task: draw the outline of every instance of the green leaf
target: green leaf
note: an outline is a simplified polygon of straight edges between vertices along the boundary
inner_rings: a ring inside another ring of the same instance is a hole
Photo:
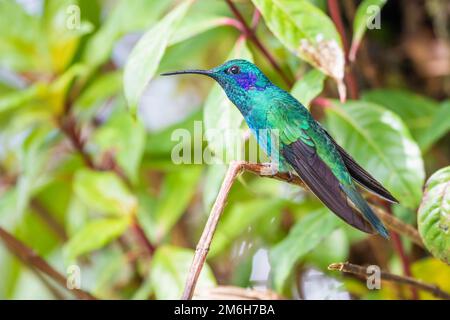
[[[414,262],[411,267],[411,271],[414,278],[419,279],[425,283],[438,286],[442,290],[450,294],[450,266],[445,264],[438,260],[431,257],[427,257],[420,260]],[[427,300],[438,299],[434,295],[427,291],[419,290],[419,298],[422,300]]]
[[[169,45],[173,45],[181,42],[191,38],[199,34],[212,29],[219,26],[223,25],[224,19],[228,19],[222,16],[212,15],[207,12],[194,12],[188,15],[183,19],[178,28],[176,33],[174,33],[169,42]]]
[[[168,232],[179,219],[186,209],[196,190],[196,187],[200,178],[202,169],[201,166],[183,166],[181,169],[167,174],[159,196],[157,205],[155,209],[154,215],[156,223],[156,231],[151,233],[156,235],[156,242],[160,241],[162,237],[166,236]]]
[[[179,299],[183,291],[193,257],[194,252],[188,249],[166,245],[158,248],[153,257],[151,267],[150,276],[150,280],[153,285],[154,292],[157,299]],[[202,269],[196,286],[196,290],[204,288],[214,287],[216,285],[216,281],[212,272],[209,266],[205,264]]]
[[[228,167],[227,165],[218,163],[220,164],[212,164],[207,166],[204,185],[203,188],[203,205],[205,212],[209,212],[219,192],[221,186],[226,174]]]
[[[426,97],[411,93],[407,91],[392,89],[378,89],[363,93],[362,99],[383,106],[397,114],[408,127],[412,135],[416,141],[420,141],[422,134],[423,136],[430,126],[434,116],[438,109],[439,105],[434,101]]]
[[[80,169],[75,174],[73,183],[74,191],[81,201],[82,201],[91,208],[106,214],[119,215],[131,215],[135,213],[137,208],[137,200],[116,174],[111,172],[100,172],[89,169]]]
[[[45,72],[50,70],[50,61],[48,53],[45,46],[45,36],[41,26],[41,22],[38,16],[33,16],[26,13],[22,5],[14,1],[9,0],[7,1],[0,1],[0,30],[2,30],[0,37],[0,66],[8,68],[18,72],[23,71],[38,71]]]
[[[124,216],[126,217],[98,219],[88,223],[72,237],[64,247],[64,256],[66,262],[71,262],[79,256],[101,248],[121,235],[126,230],[130,223],[130,217]]]
[[[325,75],[317,69],[313,69],[307,73],[299,80],[295,83],[290,93],[306,107],[308,108],[311,101],[322,92],[325,78]]]
[[[177,29],[178,25],[186,13],[194,0],[184,0],[181,4],[168,14],[153,27],[145,33],[135,46],[130,55],[125,66],[124,73],[124,89],[129,108],[133,116],[136,116],[139,101],[144,90],[148,83],[154,75],[156,71],[170,39]]]
[[[362,39],[366,30],[380,12],[382,8],[388,0],[364,0],[358,7],[356,11],[355,16],[353,23],[353,36],[351,48],[349,54],[349,58],[352,62],[355,59],[356,53]]]
[[[75,234],[80,230],[88,223],[89,219],[89,208],[85,203],[81,201],[74,195],[71,199],[68,205],[67,210],[65,221],[65,228],[67,232],[70,237]]]
[[[418,138],[418,142],[424,152],[428,150],[431,146],[450,131],[450,99],[441,104],[440,108],[436,111],[429,127],[425,129],[423,133]]]
[[[349,101],[343,105],[337,105],[326,109],[327,121],[331,133],[338,143],[363,167],[379,181],[406,207],[415,208],[420,202],[425,174],[423,162],[419,148],[410,135],[409,131],[397,115],[375,104],[362,101]]]
[[[44,95],[48,87],[43,84],[39,83],[23,90],[15,91],[0,96],[0,113],[13,110],[20,107],[25,106],[31,101],[36,98]]]
[[[121,71],[115,71],[105,74],[103,74],[93,81],[82,93],[75,102],[73,109],[78,118],[87,119],[91,118],[104,101],[121,92],[122,86],[122,78],[123,76]]]
[[[272,268],[272,273],[274,288],[279,292],[283,292],[286,282],[298,261],[317,246],[324,239],[330,235],[334,229],[338,227],[340,222],[337,217],[332,214],[329,210],[323,208],[310,213],[297,222],[290,231],[288,236],[270,250],[270,261]]]
[[[145,145],[145,129],[143,125],[140,121],[134,121],[129,114],[125,112],[118,112],[108,119],[108,121],[95,132],[94,141],[100,149],[100,154],[103,152],[112,152],[119,165],[124,171],[127,176],[134,184],[137,180],[138,176],[138,169],[142,158]]]
[[[102,24],[100,29],[96,32],[94,36],[90,38],[83,53],[83,62],[94,68],[106,62],[110,57],[114,45],[118,39],[128,33],[144,29],[149,26],[155,23],[161,14],[171,5],[172,1],[159,1],[137,0],[130,1],[124,0],[120,0]]]
[[[325,13],[306,0],[252,0],[255,6],[259,9],[263,16],[268,27],[281,43],[291,51],[337,81],[340,94],[345,94],[343,80],[344,73],[345,59],[339,35],[333,23]]]
[[[21,146],[19,153],[20,174],[17,180],[17,195],[16,210],[15,214],[20,217],[24,212],[28,204],[29,200],[36,190],[48,182],[50,175],[46,172],[48,162],[51,156],[50,153],[50,148],[52,144],[52,130],[47,125],[43,125],[40,127],[32,128],[28,135]]]
[[[318,267],[322,270],[326,270],[332,261],[347,261],[350,247],[350,243],[348,238],[343,227],[335,230],[328,236],[317,246],[310,253],[306,255],[304,259],[308,264],[311,263]]]
[[[78,47],[81,36],[92,31],[93,27],[89,22],[81,21],[82,14],[77,0],[48,0],[44,2],[44,10],[42,19],[43,27],[46,37],[48,49],[50,53],[50,59],[52,66],[52,70],[57,73],[63,72],[71,61]]]
[[[243,123],[243,117],[237,108],[231,103],[222,89],[218,84],[214,84],[205,102],[203,117],[205,129],[205,136],[208,143],[208,147],[214,154],[218,161],[227,162],[233,160],[237,160],[241,159],[241,152],[244,141],[244,130],[240,130]],[[252,56],[245,42],[240,40],[234,47],[227,60],[239,58],[252,61]]]
[[[426,247],[435,257],[440,259],[450,265],[450,176],[450,165],[437,171],[429,178],[425,187],[425,193],[421,204],[418,211],[418,226],[420,234]]]
[[[256,199],[244,202],[238,202],[225,211],[214,236],[208,258],[211,258],[222,252],[232,241],[254,224],[261,220],[264,216],[269,215],[276,216],[280,211],[284,202],[277,199],[272,199]]]

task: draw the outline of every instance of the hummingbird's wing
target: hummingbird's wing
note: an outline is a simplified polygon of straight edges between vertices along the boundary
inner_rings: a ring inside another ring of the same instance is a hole
[[[358,182],[358,184],[370,191],[383,198],[389,201],[394,203],[398,203],[398,200],[387,190],[369,173],[364,169],[343,149],[333,138],[326,130],[322,128],[339,152],[349,172],[354,180]]]
[[[277,106],[270,109],[266,114],[268,123],[271,123],[272,127],[279,130],[279,136],[281,144],[281,153],[284,158],[292,167],[309,188],[326,206],[347,223],[362,231],[369,233],[373,233],[374,229],[370,223],[366,220],[360,212],[351,206],[347,199],[346,189],[342,187],[343,183],[338,179],[331,169],[329,164],[320,157],[317,149],[317,145],[308,133],[310,123],[303,118],[311,116],[304,113],[306,110],[300,110],[296,107],[283,101],[271,101]],[[345,165],[341,161],[342,165],[342,169],[346,171]]]
[[[363,218],[363,216],[348,203],[346,194],[342,191],[341,184],[327,165],[321,159],[318,155],[314,147],[308,146],[302,140],[298,140],[283,148],[283,155],[288,162],[298,174],[312,192],[332,211],[349,224],[362,231],[373,234],[374,230],[368,221]]]

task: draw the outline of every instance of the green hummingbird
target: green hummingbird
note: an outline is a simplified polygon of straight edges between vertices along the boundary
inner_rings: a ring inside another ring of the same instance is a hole
[[[385,238],[389,238],[388,231],[358,191],[356,184],[391,202],[398,202],[385,188],[352,158],[312,116],[308,110],[290,94],[272,83],[257,66],[247,60],[235,59],[209,70],[188,70],[165,73],[161,75],[194,74],[205,75],[215,80],[223,89],[228,97],[239,110],[244,118],[248,126],[262,148],[272,160],[276,157],[280,170],[291,173],[296,172],[314,194],[334,213],[349,224],[362,231],[369,233],[377,232]],[[266,133],[276,131],[276,135]]]

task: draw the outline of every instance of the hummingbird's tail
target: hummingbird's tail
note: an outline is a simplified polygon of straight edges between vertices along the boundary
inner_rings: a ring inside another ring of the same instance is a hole
[[[387,230],[383,224],[380,220],[375,214],[366,201],[361,195],[355,187],[351,186],[347,187],[341,186],[345,193],[352,202],[356,207],[363,215],[364,217],[380,235],[389,240],[389,234]]]

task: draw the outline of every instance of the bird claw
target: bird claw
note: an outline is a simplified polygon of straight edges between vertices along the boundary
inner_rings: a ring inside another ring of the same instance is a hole
[[[294,176],[289,170],[287,173],[288,177],[287,182],[289,183],[293,181],[294,180]]]

